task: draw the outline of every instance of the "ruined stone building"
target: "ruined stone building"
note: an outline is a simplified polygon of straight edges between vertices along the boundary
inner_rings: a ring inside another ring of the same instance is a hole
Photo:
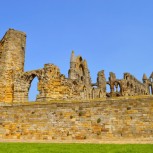
[[[129,73],[124,73],[123,79],[117,79],[114,72],[110,72],[108,82],[105,77],[104,70],[99,71],[97,75],[97,83],[91,83],[90,73],[88,68],[87,61],[80,56],[75,56],[74,52],[72,51],[70,62],[70,68],[68,72],[68,79],[62,73],[61,75],[60,70],[56,65],[50,64],[45,64],[43,68],[26,72],[24,72],[25,49],[26,43],[26,34],[22,32],[11,29],[9,29],[4,36],[0,41],[0,102],[27,102],[29,89],[34,78],[37,77],[39,81],[38,84],[38,89],[39,93],[37,96],[36,101],[66,100],[83,100],[103,98],[108,97],[125,96],[144,95],[148,95],[153,93],[153,72],[149,78],[144,74],[143,77],[143,83],[137,80],[134,76]],[[110,85],[110,93],[106,93],[106,85]]]

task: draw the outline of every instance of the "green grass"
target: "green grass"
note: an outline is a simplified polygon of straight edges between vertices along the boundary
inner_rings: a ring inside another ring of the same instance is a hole
[[[0,143],[0,153],[153,153],[153,145],[149,144],[59,144],[41,143]]]

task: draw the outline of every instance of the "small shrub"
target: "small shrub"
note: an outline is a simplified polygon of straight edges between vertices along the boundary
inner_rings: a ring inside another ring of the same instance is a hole
[[[102,133],[99,131],[98,130],[97,135],[100,135]]]
[[[127,107],[127,110],[131,110],[131,107]]]
[[[71,119],[74,117],[71,115],[70,118]]]
[[[100,123],[101,121],[101,119],[99,117],[97,120],[97,123]]]
[[[82,116],[83,114],[83,112],[79,112],[79,116]]]
[[[68,131],[67,134],[68,137],[70,135]]]

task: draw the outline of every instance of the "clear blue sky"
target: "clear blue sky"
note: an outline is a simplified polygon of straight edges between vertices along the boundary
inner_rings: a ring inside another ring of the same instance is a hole
[[[67,75],[69,67],[70,54],[73,49],[77,55],[82,55],[87,60],[93,82],[96,82],[97,72],[100,70],[104,69],[107,78],[110,71],[115,72],[118,78],[122,78],[124,72],[129,72],[134,75],[135,75],[140,81],[144,72],[149,76],[153,70],[153,0],[3,0],[0,4],[0,39],[8,29],[12,28],[26,32],[27,36],[27,42],[25,64],[25,71],[42,68],[45,63],[53,63],[61,68],[61,73]],[[31,92],[34,96],[35,91]]]

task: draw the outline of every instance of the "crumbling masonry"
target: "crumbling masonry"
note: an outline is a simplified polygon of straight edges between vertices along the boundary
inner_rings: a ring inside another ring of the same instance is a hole
[[[39,81],[38,84],[38,89],[39,93],[37,96],[36,101],[66,100],[78,100],[95,99],[107,97],[125,96],[144,95],[148,95],[153,93],[153,72],[149,79],[144,73],[143,78],[143,83],[137,80],[134,76],[129,73],[124,73],[124,76],[122,80],[117,79],[114,73],[110,71],[110,76],[108,81],[106,81],[104,70],[99,71],[97,77],[97,83],[91,83],[90,73],[88,68],[87,63],[80,55],[76,57],[73,50],[71,56],[69,74],[68,78],[61,74],[59,68],[52,64],[45,64],[43,69],[41,69],[24,72],[25,47],[26,45],[26,34],[22,32],[11,29],[9,29],[1,40],[0,43],[0,102],[27,102],[29,89],[34,78],[37,77]],[[110,85],[110,93],[106,93],[106,85]]]

